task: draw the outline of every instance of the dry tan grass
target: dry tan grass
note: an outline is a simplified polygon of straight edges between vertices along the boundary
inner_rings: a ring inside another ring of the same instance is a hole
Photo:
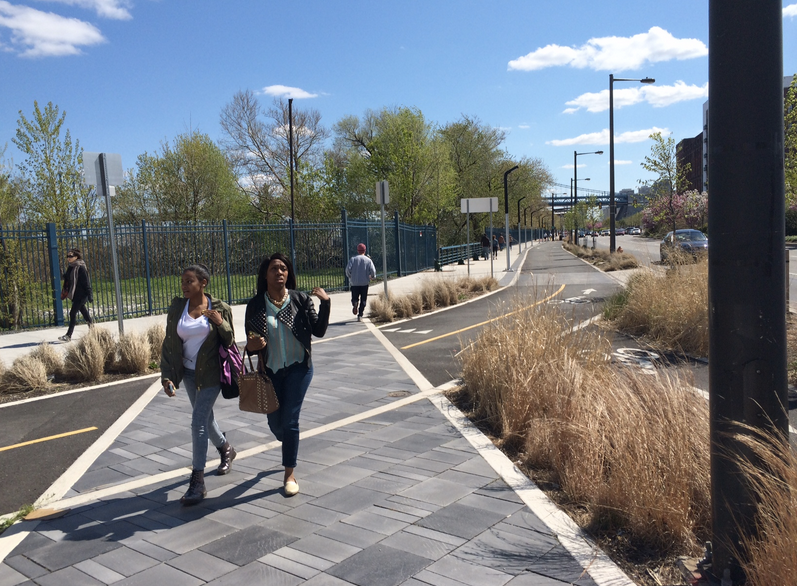
[[[112,352],[115,344],[108,344],[106,334],[110,336],[107,331],[94,327],[89,330],[89,333],[79,339],[67,352],[64,358],[64,366],[62,372],[65,379],[74,382],[93,382],[99,380],[104,373],[109,353],[109,345]]]
[[[463,377],[475,419],[486,422],[507,448],[522,451],[526,465],[549,472],[570,500],[587,511],[590,526],[598,532],[625,531],[635,543],[655,548],[659,552],[696,553],[699,541],[694,535],[704,535],[709,522],[708,447],[708,416],[706,404],[676,380],[619,370],[609,365],[610,341],[586,330],[570,333],[566,318],[547,304],[517,313],[484,328],[476,343],[463,351]]]
[[[743,551],[740,555],[750,586],[767,586],[774,585],[797,586],[797,485],[797,455],[785,439],[748,429],[745,433],[735,436],[738,441],[749,449],[752,458],[741,460],[740,467],[758,501],[756,525],[758,536],[748,536],[742,540]]]
[[[146,331],[146,336],[150,349],[150,361],[152,362],[159,363],[161,355],[162,344],[165,338],[165,327],[161,324],[155,324]]]
[[[637,259],[629,253],[623,252],[610,253],[608,250],[593,249],[582,246],[578,246],[568,243],[563,243],[563,246],[566,250],[587,261],[606,272],[631,269],[639,266]]]
[[[629,281],[624,295],[625,303],[614,311],[612,317],[618,328],[635,335],[644,335],[660,346],[702,356],[708,356],[709,337],[708,330],[708,264],[705,260],[695,264],[677,266],[660,275],[650,271],[644,271],[636,275]]]
[[[370,312],[369,316],[376,321],[385,322],[406,318],[439,308],[451,306],[473,295],[493,290],[498,287],[498,281],[489,276],[480,278],[464,277],[458,279],[432,278],[422,281],[418,289],[407,294],[401,295],[391,294],[388,302],[385,298],[384,294],[380,294],[369,303]]]
[[[151,354],[151,349],[146,335],[134,333],[129,333],[120,337],[117,350],[117,361],[115,366],[116,370],[122,373],[144,373],[148,371]]]
[[[50,385],[46,368],[43,362],[29,354],[21,357],[15,360],[11,367],[4,371],[0,380],[0,386],[4,394],[13,394],[46,390]]]
[[[55,377],[59,376],[63,368],[63,356],[58,352],[47,342],[43,342],[28,355],[41,361],[45,368],[47,375]]]

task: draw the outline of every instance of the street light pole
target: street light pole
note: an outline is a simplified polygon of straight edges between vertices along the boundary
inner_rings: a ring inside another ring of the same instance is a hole
[[[615,230],[615,224],[616,208],[615,200],[614,149],[614,135],[613,112],[613,83],[617,81],[628,82],[638,82],[648,84],[654,83],[655,79],[650,78],[636,79],[614,78],[613,74],[609,74],[609,153],[610,157],[609,166],[610,173],[609,182],[610,200],[609,205],[610,227],[610,253],[614,253],[616,249]]]
[[[578,229],[577,214],[576,210],[578,202],[577,189],[577,157],[583,155],[591,154],[595,154],[602,155],[604,151],[600,150],[599,151],[579,153],[574,150],[574,178],[573,182],[574,186],[574,205],[573,209],[574,213],[575,225],[575,244],[578,245],[579,243]]]
[[[507,254],[506,253],[507,263],[506,271],[511,271],[509,243],[509,222],[508,199],[508,175],[520,167],[516,165],[504,173],[504,181],[505,215],[505,243]]]
[[[518,214],[518,227],[519,243],[518,241],[519,246],[518,251],[520,251],[520,246],[522,242],[523,239],[521,233],[520,202],[527,198],[526,197],[526,196],[519,198],[517,202]]]
[[[295,218],[294,195],[294,167],[293,156],[294,152],[293,143],[293,127],[292,104],[293,98],[289,98],[288,102],[289,132],[289,151],[290,185],[291,217],[290,245],[291,249],[291,260],[296,270],[295,239]]]

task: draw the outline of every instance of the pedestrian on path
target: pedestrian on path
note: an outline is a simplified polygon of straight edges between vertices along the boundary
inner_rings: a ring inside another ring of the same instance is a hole
[[[67,298],[71,300],[72,304],[68,329],[65,335],[59,337],[58,339],[64,342],[69,342],[74,331],[78,312],[82,314],[87,324],[92,327],[94,323],[85,304],[92,301],[92,290],[88,271],[80,250],[72,247],[67,254],[68,267],[63,277],[63,285],[61,295],[62,300]]]
[[[506,243],[503,235],[500,235],[498,240],[499,244],[499,248],[501,252],[502,251],[505,249],[506,245]]]
[[[269,428],[282,445],[282,464],[284,468],[284,494],[291,497],[300,491],[294,473],[297,464],[299,441],[299,418],[303,401],[313,376],[313,367],[311,357],[311,336],[323,337],[328,327],[331,304],[329,297],[322,287],[315,287],[311,293],[320,299],[320,308],[317,314],[311,296],[296,289],[296,277],[290,260],[283,253],[275,253],[262,262],[258,271],[256,295],[247,304],[245,318],[248,352],[258,352],[258,360],[265,363],[266,371],[274,386],[279,402],[279,410],[267,415]]]
[[[494,234],[493,236],[492,245],[493,253],[493,257],[494,259],[498,257],[499,247],[499,243],[497,238]]]
[[[187,267],[182,273],[181,282],[183,297],[174,297],[167,315],[166,333],[162,347],[161,362],[161,378],[164,391],[171,398],[182,382],[192,407],[191,431],[192,435],[192,472],[188,489],[181,499],[181,503],[186,506],[197,504],[206,496],[204,473],[209,440],[220,453],[220,463],[216,474],[223,475],[230,471],[236,452],[220,429],[214,417],[213,408],[220,391],[219,347],[223,344],[226,348],[235,343],[232,313],[230,306],[204,292],[211,279],[206,266],[199,264]]]
[[[357,245],[357,254],[350,259],[345,270],[345,274],[349,278],[351,294],[352,309],[352,313],[357,316],[357,321],[361,321],[366,304],[369,284],[371,279],[375,278],[376,274],[376,270],[372,259],[366,255],[366,248],[365,244],[361,243]]]
[[[491,247],[490,240],[485,232],[481,238],[482,253],[484,257],[484,260],[490,260],[490,255]]]

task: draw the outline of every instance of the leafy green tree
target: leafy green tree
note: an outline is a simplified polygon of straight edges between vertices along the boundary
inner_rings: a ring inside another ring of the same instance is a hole
[[[685,192],[688,187],[687,177],[691,169],[691,164],[687,163],[679,168],[677,164],[676,151],[676,142],[673,137],[664,138],[659,131],[650,135],[653,142],[650,155],[646,156],[641,164],[645,170],[655,175],[655,179],[641,183],[651,188],[651,195],[649,200],[665,198],[669,207],[669,214],[673,231],[676,231],[676,220],[678,213],[676,206],[676,195]]]
[[[5,224],[18,222],[20,218],[21,208],[18,196],[18,182],[12,177],[13,163],[7,162],[4,156],[7,146],[5,144],[0,151],[0,225]]]
[[[784,101],[784,132],[785,170],[786,204],[787,209],[797,206],[797,75],[795,75],[792,80],[789,90]]]
[[[249,196],[252,205],[266,221],[281,220],[290,217],[291,210],[290,191],[290,156],[289,113],[288,102],[281,99],[275,100],[270,108],[264,108],[251,90],[234,94],[232,101],[223,108],[220,121],[225,137],[222,144],[233,165],[240,190]],[[301,200],[306,196],[304,177],[316,179],[316,171],[324,167],[323,145],[329,133],[322,125],[320,112],[310,109],[302,109],[293,107],[294,201],[297,221],[314,221],[315,207],[302,204]],[[308,190],[317,187],[308,185]]]
[[[152,155],[145,153],[138,156],[135,170],[129,171],[124,185],[119,188],[114,203],[115,216],[120,222],[137,223],[144,219],[178,222],[218,221],[224,219],[235,221],[251,221],[253,216],[248,197],[238,189],[236,178],[224,153],[205,133],[191,132],[176,136],[173,145],[166,141],[162,144],[161,152]]]
[[[12,141],[26,157],[23,163],[18,165],[21,189],[19,195],[24,217],[35,222],[53,222],[60,226],[70,225],[77,221],[88,223],[98,215],[97,201],[91,197],[91,190],[83,186],[82,169],[82,150],[77,139],[73,144],[69,130],[64,128],[66,112],[60,112],[58,107],[49,102],[43,111],[35,101],[33,115],[30,121],[20,109],[16,134]],[[64,130],[63,139],[60,133]]]

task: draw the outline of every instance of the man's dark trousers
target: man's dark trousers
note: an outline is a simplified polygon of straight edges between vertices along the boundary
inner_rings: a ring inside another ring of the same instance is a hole
[[[350,286],[352,298],[352,307],[358,307],[358,316],[362,318],[367,301],[368,285],[356,286]]]

